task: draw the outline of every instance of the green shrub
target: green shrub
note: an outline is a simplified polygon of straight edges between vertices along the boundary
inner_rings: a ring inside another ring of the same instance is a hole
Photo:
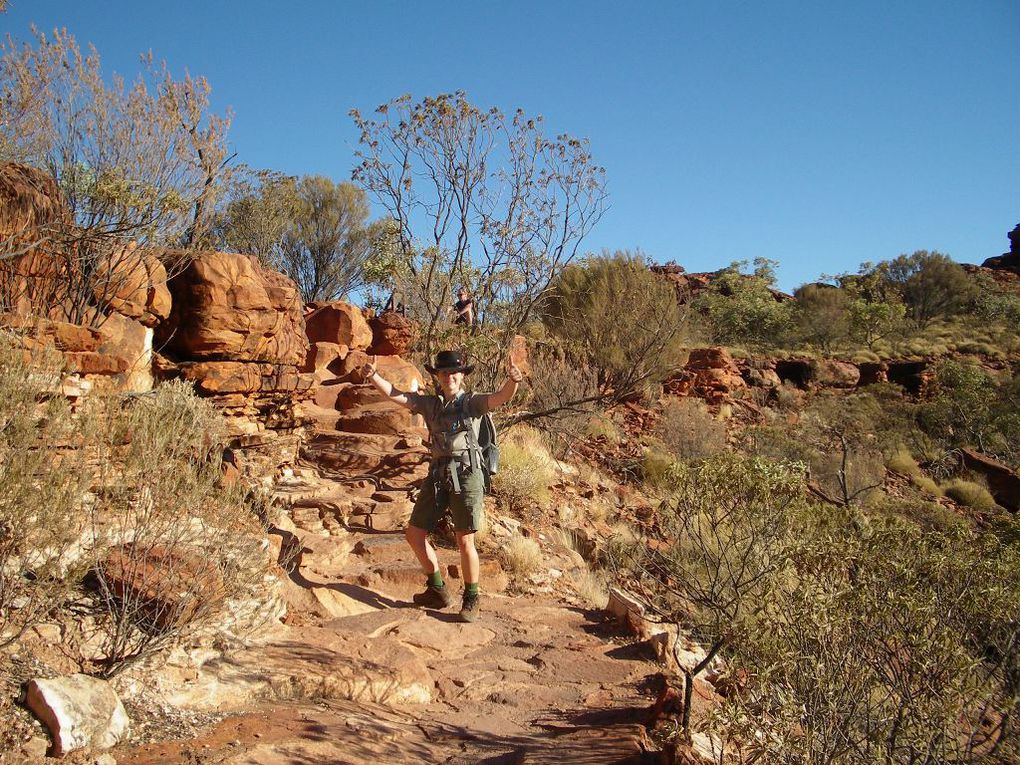
[[[554,462],[542,442],[540,434],[534,429],[518,426],[508,433],[500,447],[500,464],[498,473],[493,477],[493,492],[513,512],[521,512],[533,505],[544,506],[548,500],[550,486],[554,477]]]
[[[955,479],[941,486],[944,494],[959,504],[981,511],[989,511],[995,509],[997,505],[994,499],[987,489],[979,484],[961,479]]]
[[[911,483],[923,492],[932,496],[939,497],[943,496],[943,491],[933,479],[923,474],[919,474],[911,477]]]
[[[904,448],[899,448],[886,462],[886,467],[890,470],[901,475],[912,478],[919,477],[922,475],[921,469],[908,450]]]
[[[542,552],[538,543],[533,539],[519,535],[514,535],[497,549],[497,555],[505,572],[515,579],[522,579],[536,573],[542,568],[543,562]]]
[[[543,318],[550,332],[561,341],[572,361],[579,365],[597,370],[598,390],[616,401],[641,391],[648,382],[656,386],[679,361],[687,317],[679,305],[673,285],[649,270],[641,255],[625,252],[607,253],[566,267],[554,284],[545,304]]]
[[[661,414],[652,431],[653,435],[660,440],[668,451],[678,459],[688,460],[708,457],[724,450],[727,442],[726,426],[712,417],[705,404],[699,399],[684,399],[668,398],[663,405]]]

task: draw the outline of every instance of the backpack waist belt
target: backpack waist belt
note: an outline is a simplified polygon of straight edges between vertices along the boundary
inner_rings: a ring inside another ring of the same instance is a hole
[[[430,471],[433,476],[433,480],[437,481],[448,477],[454,493],[459,494],[461,490],[458,468],[462,466],[475,471],[477,460],[472,449],[459,455],[432,458]]]

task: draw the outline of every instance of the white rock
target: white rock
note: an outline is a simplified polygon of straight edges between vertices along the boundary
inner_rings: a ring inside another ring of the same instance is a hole
[[[81,674],[61,677],[31,680],[27,686],[26,701],[28,708],[48,727],[53,743],[52,755],[58,756],[73,750],[88,747],[103,749],[114,746],[129,731],[129,720],[120,699],[110,684],[100,679]]]
[[[606,610],[610,616],[622,621],[630,620],[639,622],[645,614],[645,605],[634,596],[618,588],[611,588],[609,592],[609,598]]]

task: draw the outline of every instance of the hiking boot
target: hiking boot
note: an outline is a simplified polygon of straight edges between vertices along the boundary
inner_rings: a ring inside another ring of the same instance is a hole
[[[413,600],[414,604],[428,608],[441,609],[448,607],[453,601],[446,586],[438,587],[429,584],[423,592],[413,595]]]
[[[468,623],[476,621],[480,615],[480,599],[478,593],[465,593],[464,595],[462,608],[459,614],[461,621]]]

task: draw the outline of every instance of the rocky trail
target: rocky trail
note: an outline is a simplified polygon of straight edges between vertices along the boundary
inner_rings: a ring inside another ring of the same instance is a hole
[[[146,698],[161,698],[176,709],[209,715],[207,724],[177,740],[120,746],[112,752],[120,765],[176,762],[263,765],[314,763],[658,763],[646,740],[644,723],[654,697],[657,668],[642,645],[622,636],[602,612],[584,609],[563,576],[577,554],[548,545],[549,556],[527,582],[509,582],[492,552],[520,526],[512,519],[494,518],[482,544],[483,614],[476,624],[458,622],[460,587],[457,551],[451,542],[438,541],[441,564],[458,602],[444,611],[418,609],[410,600],[424,579],[401,533],[412,503],[412,485],[426,470],[425,430],[403,410],[382,400],[373,388],[322,368],[305,414],[313,423],[294,466],[280,473],[274,487],[280,508],[269,537],[281,567],[286,620],[243,644],[215,646],[168,662],[153,690],[140,693],[134,705],[144,710]],[[415,367],[391,356],[385,374],[406,388],[420,383]]]

